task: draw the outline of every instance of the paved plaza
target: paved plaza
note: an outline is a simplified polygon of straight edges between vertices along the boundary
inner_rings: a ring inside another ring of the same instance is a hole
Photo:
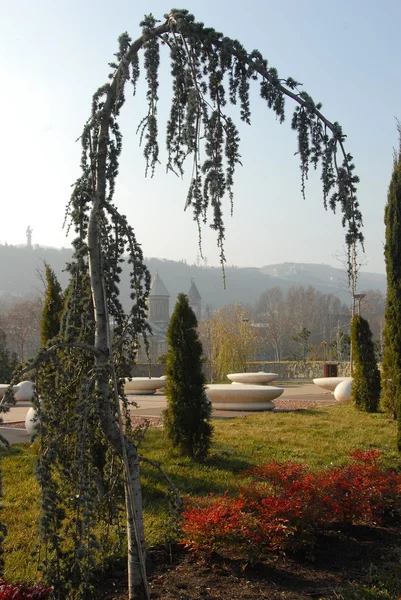
[[[284,388],[284,393],[274,401],[276,412],[328,405],[336,402],[332,394],[323,390],[312,383],[289,383],[280,385],[277,381],[278,386]],[[24,422],[28,410],[31,406],[30,402],[20,401],[16,406],[11,408],[9,412],[2,415],[4,424],[0,429],[0,433],[11,443],[25,442],[29,441],[29,434],[23,429],[19,429],[10,425],[13,423]],[[136,417],[150,418],[155,417],[160,417],[166,405],[166,398],[163,393],[158,392],[153,395],[130,396],[129,399],[135,401],[139,407],[131,409],[131,414]],[[229,418],[242,417],[256,413],[254,411],[235,411],[213,410],[212,418]]]

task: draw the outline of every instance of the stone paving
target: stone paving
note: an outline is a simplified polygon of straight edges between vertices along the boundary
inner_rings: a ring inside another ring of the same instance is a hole
[[[276,386],[284,387],[284,393],[278,399],[274,400],[275,408],[272,412],[280,412],[318,407],[337,403],[334,397],[330,392],[326,392],[315,385],[310,383],[285,383],[281,386],[278,381]],[[29,435],[23,430],[26,414],[31,405],[30,402],[19,401],[16,406],[11,408],[9,412],[2,415],[3,421],[1,428],[1,434],[8,439],[12,443],[23,441],[29,441]],[[159,425],[162,412],[166,406],[166,398],[162,392],[156,392],[156,394],[147,396],[129,396],[129,401],[136,402],[137,406],[131,408],[131,415],[137,420],[150,419],[153,425]],[[242,417],[256,413],[254,411],[233,411],[213,410],[212,418],[229,418]],[[21,431],[12,433],[13,429],[18,429]]]

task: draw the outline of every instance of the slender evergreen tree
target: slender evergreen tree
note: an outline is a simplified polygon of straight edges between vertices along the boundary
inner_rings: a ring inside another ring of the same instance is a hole
[[[6,335],[4,331],[0,330],[0,381],[4,383],[11,381],[13,371],[16,366],[18,361],[14,352],[11,356],[8,349],[7,344],[7,339]]]
[[[354,370],[352,392],[351,398],[359,409],[368,412],[377,412],[380,400],[381,385],[380,384],[380,372],[377,365],[374,344],[370,327],[368,321],[363,318],[359,315],[354,315],[351,327],[351,334],[352,346],[354,354]]]
[[[167,408],[164,412],[164,421],[167,434],[174,446],[181,454],[197,458],[202,458],[206,456],[211,442],[212,428],[210,423],[211,413],[211,403],[205,391],[205,378],[202,368],[202,358],[203,352],[197,329],[197,319],[189,303],[188,297],[184,294],[179,294],[177,302],[168,327],[167,338],[168,347],[166,363],[166,371],[167,381],[165,391],[167,399]]]
[[[46,282],[45,299],[42,313],[41,330],[41,342],[42,346],[46,346],[47,342],[51,339],[55,338],[59,333],[60,327],[61,314],[63,309],[63,296],[61,287],[54,272],[47,263],[45,266],[45,278]]]
[[[385,344],[382,368],[383,404],[398,420],[397,446],[401,452],[401,127],[398,123],[399,147],[394,156],[393,170],[388,192],[388,197],[385,212],[385,256],[387,280],[387,290],[384,339]]]

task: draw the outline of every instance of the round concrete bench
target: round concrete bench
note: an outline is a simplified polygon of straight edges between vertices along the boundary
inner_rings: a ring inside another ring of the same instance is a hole
[[[206,386],[206,391],[210,399],[214,409],[233,411],[261,411],[272,410],[274,407],[273,400],[279,397],[283,393],[284,388],[270,386],[250,384],[235,385],[235,386],[223,384],[210,384]]]
[[[0,384],[0,398],[1,400],[4,396],[9,386],[9,384]],[[15,395],[19,388],[17,387],[19,386],[13,386],[13,391],[14,395]]]
[[[334,391],[334,395],[335,399],[339,402],[345,402],[351,399],[352,388],[353,382],[353,378],[348,378],[337,385]]]
[[[130,379],[126,377],[124,388],[126,394],[137,395],[149,395],[153,394],[158,390],[164,388],[166,384],[166,379],[158,378],[154,377],[150,378],[142,377],[135,377]]]
[[[261,371],[259,372],[252,372],[236,373],[228,374],[226,378],[231,379],[232,383],[249,384],[264,385],[276,379],[279,375],[275,373],[268,373]]]
[[[16,401],[30,401],[32,398],[34,390],[34,384],[30,381],[21,381],[17,385],[13,387],[14,396]],[[0,399],[4,397],[6,391],[10,384],[0,384]]]
[[[26,415],[25,422],[25,428],[28,433],[31,437],[38,432],[39,428],[39,421],[36,415],[36,410],[32,407],[30,407]]]
[[[331,392],[334,392],[338,384],[351,378],[347,377],[324,377],[322,378],[317,378],[313,379],[313,383],[319,387],[320,387]]]

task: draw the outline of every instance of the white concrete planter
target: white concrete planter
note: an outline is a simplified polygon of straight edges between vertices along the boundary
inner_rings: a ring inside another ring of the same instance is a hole
[[[313,383],[319,387],[329,391],[334,392],[338,384],[348,379],[351,379],[348,377],[324,377],[322,378],[317,378],[313,379]]]
[[[32,400],[33,395],[34,391],[34,383],[30,381],[23,381],[14,386],[13,385],[13,390],[16,401],[28,401]],[[0,384],[0,399],[4,397],[6,391],[10,384]]]
[[[5,393],[9,386],[9,384],[0,384],[0,399],[2,399],[4,397]],[[19,388],[17,387],[19,386],[13,386],[13,389],[14,395],[16,394]]]
[[[39,422],[36,416],[36,412],[34,408],[32,406],[28,411],[26,415],[25,422],[25,427],[28,433],[31,437],[37,432],[39,426]]]
[[[214,409],[237,411],[262,411],[271,410],[275,407],[272,401],[284,392],[284,388],[270,386],[246,384],[232,386],[224,384],[208,384],[206,390]]]
[[[227,378],[233,382],[231,383],[251,384],[260,385],[264,385],[270,382],[279,377],[279,375],[275,373],[268,373],[261,371],[259,372],[252,372],[236,373],[228,374]]]
[[[166,379],[158,378],[153,378],[135,377],[130,379],[126,378],[125,383],[124,389],[126,394],[137,395],[150,395],[155,393],[159,389],[163,389],[166,384]]]
[[[30,381],[22,381],[17,384],[18,390],[15,395],[15,399],[18,401],[31,401],[33,396],[34,390],[34,383]]]
[[[351,399],[352,388],[353,384],[353,379],[349,378],[344,381],[340,382],[336,387],[334,391],[334,396],[337,401],[341,402],[345,402]]]

